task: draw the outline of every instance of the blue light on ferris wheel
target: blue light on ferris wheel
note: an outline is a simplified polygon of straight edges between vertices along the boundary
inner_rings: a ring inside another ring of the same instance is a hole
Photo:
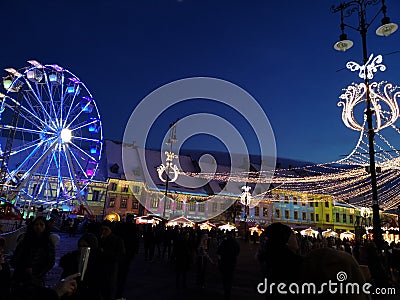
[[[75,91],[75,86],[68,86],[66,92],[66,93],[71,94],[73,94]]]
[[[96,123],[90,124],[88,128],[89,132],[94,133],[98,133],[99,129],[99,126],[97,122]]]
[[[95,146],[91,146],[90,149],[90,153],[93,154],[97,154],[95,155],[99,154],[99,146],[97,145],[93,145]]]
[[[81,106],[82,111],[87,113],[91,113],[92,112],[94,107],[93,100],[92,98],[87,97],[83,96],[85,97],[82,97]]]
[[[53,74],[49,74],[49,81],[52,82],[57,82],[57,74],[55,73],[51,73]]]

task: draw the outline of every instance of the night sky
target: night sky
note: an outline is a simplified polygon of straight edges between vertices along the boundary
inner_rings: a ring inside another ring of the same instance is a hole
[[[351,153],[359,134],[345,127],[341,119],[341,108],[337,106],[341,90],[354,81],[361,82],[357,74],[343,68],[348,60],[362,61],[360,34],[354,30],[346,29],[349,38],[354,41],[354,47],[345,53],[334,51],[333,46],[340,34],[340,15],[330,13],[330,7],[340,1],[292,0],[269,1],[221,0],[123,0],[75,0],[33,1],[14,0],[1,3],[0,18],[3,27],[0,54],[0,69],[11,67],[17,69],[27,66],[26,60],[34,59],[44,64],[57,64],[69,70],[84,82],[96,99],[102,118],[105,139],[122,140],[125,125],[136,105],[152,91],[172,81],[189,77],[206,76],[227,80],[243,88],[255,98],[264,110],[274,130],[278,156],[316,162],[329,162]],[[227,108],[203,99],[194,99],[163,112],[155,124],[148,142],[149,147],[157,149],[171,122],[197,112],[214,113],[230,121],[245,138],[251,152],[257,153],[256,141],[251,131],[251,120],[244,120]],[[368,31],[368,49],[370,53],[383,54],[387,71],[378,73],[374,79],[400,83],[400,40],[400,30],[388,38],[376,37],[375,30],[380,24],[380,14]],[[186,148],[201,148],[223,150],[223,142],[200,134],[183,143]],[[395,22],[400,23],[400,1],[387,0],[388,16]],[[369,19],[379,10],[380,4],[369,8]],[[355,26],[359,23],[353,15],[345,21]],[[0,76],[6,76],[7,72],[1,71]]]

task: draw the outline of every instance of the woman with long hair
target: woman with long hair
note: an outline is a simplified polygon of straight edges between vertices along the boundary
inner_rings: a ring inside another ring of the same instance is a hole
[[[44,281],[46,273],[52,268],[55,262],[55,247],[50,237],[50,231],[45,217],[39,216],[28,226],[27,231],[23,238],[16,248],[11,262],[14,270],[13,280],[17,287],[29,287],[30,285],[39,286],[44,286]]]

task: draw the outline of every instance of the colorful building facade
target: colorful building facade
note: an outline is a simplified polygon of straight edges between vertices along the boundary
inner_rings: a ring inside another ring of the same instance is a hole
[[[198,184],[191,188],[186,187],[176,182],[170,182],[166,192],[166,184],[156,171],[158,166],[162,163],[160,151],[138,149],[133,145],[129,146],[131,150],[131,159],[133,163],[127,175],[123,168],[122,157],[122,143],[110,141],[105,141],[103,160],[95,180],[90,183],[81,195],[81,200],[90,207],[91,213],[100,219],[109,214],[116,214],[123,220],[128,214],[137,215],[145,215],[152,214],[169,219],[183,216],[198,222],[210,219],[217,221],[234,222],[238,223],[246,221],[249,226],[258,224],[264,226],[274,222],[280,222],[295,228],[310,227],[321,230],[331,229],[337,231],[354,231],[357,226],[371,226],[371,215],[366,216],[360,209],[338,201],[329,195],[304,193],[277,189],[272,189],[265,194],[265,198],[260,199],[257,205],[250,208],[239,204],[243,183],[236,183],[231,191],[222,193],[224,182],[212,181],[202,185]],[[196,164],[190,156],[179,155],[180,166],[186,172],[197,172]],[[80,203],[79,198],[68,202],[71,211],[76,210]],[[145,175],[142,169],[145,164],[149,172]],[[35,194],[35,185],[32,184],[31,194]],[[150,159],[144,164],[146,157]],[[146,184],[150,180],[152,185]]]

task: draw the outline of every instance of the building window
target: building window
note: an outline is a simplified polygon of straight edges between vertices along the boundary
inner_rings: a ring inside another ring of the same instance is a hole
[[[223,211],[225,210],[225,204],[224,203],[220,203],[220,210]]]
[[[315,214],[315,221],[318,222],[319,222],[319,214]]]
[[[285,195],[287,196],[284,196],[284,201],[285,203],[289,203],[289,196]]]
[[[354,220],[353,215],[351,215],[350,214],[349,219],[350,224],[353,224]]]
[[[290,218],[290,214],[289,210],[285,210],[285,218],[288,219]]]
[[[313,202],[309,202],[310,207],[314,207],[314,203]]]
[[[315,202],[315,207],[318,207],[319,205],[319,203],[317,202]]]
[[[294,211],[294,219],[297,220],[298,218],[298,211]]]
[[[255,217],[259,217],[260,211],[258,206],[257,205],[254,209],[254,211]]]
[[[343,214],[343,223],[347,223],[347,215],[345,214]]]
[[[293,201],[294,205],[297,205],[298,204],[297,197],[293,197]]]
[[[263,215],[264,217],[268,217],[268,210],[265,206],[263,209]]]
[[[139,204],[137,200],[133,200],[132,203],[132,209],[138,209]]]
[[[212,212],[217,212],[217,203],[212,203]]]
[[[307,213],[306,212],[302,212],[302,220],[306,220],[307,218]]]
[[[361,225],[360,222],[360,216],[356,216],[356,223],[357,225]]]
[[[107,206],[111,207],[115,207],[115,200],[116,198],[115,197],[111,197],[110,199],[109,197],[109,205]]]
[[[336,213],[336,222],[340,222],[340,214],[338,213]]]
[[[124,185],[122,188],[122,192],[125,193],[129,192],[129,186],[128,185]]]
[[[179,202],[176,203],[176,210],[182,210],[183,204],[183,203],[179,201]]]
[[[117,189],[117,184],[114,182],[112,182],[110,186],[110,190],[112,191],[116,191]]]
[[[171,205],[171,199],[167,198],[166,203],[166,209],[170,209]]]
[[[326,214],[326,222],[330,222],[330,215],[328,214]]]
[[[120,208],[127,208],[127,198],[122,198],[120,204]]]
[[[100,191],[98,190],[93,190],[92,195],[92,201],[99,201]]]
[[[151,204],[151,208],[158,208],[159,202],[159,201],[158,197],[154,197],[153,199],[152,197]]]
[[[138,186],[134,186],[133,189],[133,193],[138,194],[140,191],[140,187]]]
[[[325,207],[328,208],[329,208],[329,202],[327,201],[325,201]]]
[[[195,204],[195,202],[191,202],[190,204],[189,202],[189,211],[193,211],[191,212],[195,211],[196,202]]]
[[[280,209],[276,209],[275,212],[276,219],[277,218],[281,218],[281,210]]]
[[[314,222],[314,213],[310,213],[310,221]]]
[[[198,211],[200,212],[204,212],[205,210],[205,204],[204,203],[200,203],[198,206]]]

